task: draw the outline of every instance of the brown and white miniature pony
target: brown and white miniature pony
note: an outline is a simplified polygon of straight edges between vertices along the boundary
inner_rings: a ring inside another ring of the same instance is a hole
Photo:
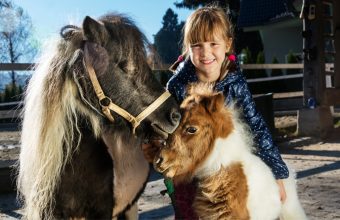
[[[294,178],[290,177],[284,181],[287,197],[286,202],[282,205],[280,201],[279,188],[271,171],[260,158],[253,153],[253,143],[250,133],[240,120],[234,107],[224,105],[224,96],[220,93],[216,94],[203,88],[196,88],[191,91],[189,96],[182,102],[181,109],[183,110],[181,123],[174,133],[169,137],[168,144],[160,150],[154,161],[155,168],[166,176],[173,179],[175,184],[185,181],[190,181],[195,177],[198,186],[193,205],[195,211],[201,219],[260,220],[273,220],[278,218],[300,220],[307,219],[298,199]]]
[[[65,26],[60,33],[62,37],[55,42],[49,42],[50,47],[45,50],[37,68],[30,81],[26,92],[23,119],[18,181],[18,189],[23,201],[23,218],[32,220],[43,219],[73,219],[77,218],[96,219],[112,219],[124,211],[129,210],[128,219],[137,219],[137,209],[134,205],[145,185],[150,167],[143,156],[140,146],[147,133],[152,130],[163,136],[173,132],[179,123],[180,115],[176,101],[166,93],[164,89],[152,74],[146,59],[146,39],[136,26],[126,17],[118,14],[108,14],[96,20],[86,16],[81,27],[73,26]]]

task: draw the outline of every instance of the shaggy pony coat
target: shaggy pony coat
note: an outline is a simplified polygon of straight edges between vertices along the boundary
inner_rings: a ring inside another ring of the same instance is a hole
[[[252,137],[248,129],[241,120],[235,107],[231,106],[225,107],[223,94],[212,93],[210,89],[198,84],[189,91],[189,95],[183,102],[181,106],[183,113],[181,123],[175,132],[170,136],[167,146],[161,149],[154,161],[155,168],[176,183],[195,180],[197,187],[193,207],[198,216],[202,219],[274,220],[280,216],[283,219],[300,220],[307,219],[297,197],[294,175],[283,181],[287,194],[287,200],[281,205],[279,189],[274,176],[270,169],[254,152]]]
[[[145,47],[147,43],[145,37],[129,18],[116,14],[109,14],[102,17],[97,21],[89,17],[84,19],[82,28],[73,26],[68,29],[62,29],[62,38],[48,44],[28,85],[24,102],[22,132],[17,184],[24,210],[23,218],[30,219],[79,218],[84,217],[102,219],[111,219],[134,204],[146,183],[149,167],[140,148],[141,143],[148,130],[155,127],[160,134],[167,134],[173,132],[179,122],[178,114],[178,106],[173,98],[168,99],[137,128],[136,135],[132,134],[130,125],[125,119],[113,113],[115,120],[113,124],[101,114],[101,108],[87,72],[85,62],[89,62],[95,71],[104,93],[114,102],[133,115],[137,115],[141,112],[165,91],[152,74],[147,62]]]

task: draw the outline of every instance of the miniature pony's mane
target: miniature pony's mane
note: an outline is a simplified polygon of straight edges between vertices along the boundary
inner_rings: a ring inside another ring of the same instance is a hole
[[[26,203],[24,218],[31,219],[52,219],[53,202],[54,194],[60,180],[61,173],[73,154],[78,148],[81,137],[81,133],[79,129],[79,123],[80,117],[86,118],[89,123],[94,135],[98,137],[101,132],[99,114],[86,108],[80,100],[87,101],[82,96],[82,92],[73,77],[73,71],[80,71],[79,66],[73,66],[79,54],[79,50],[84,39],[82,29],[76,27],[65,39],[51,40],[45,45],[49,45],[43,51],[35,71],[29,83],[25,96],[25,106],[22,113],[24,118],[22,126],[20,163],[20,167],[17,184],[20,195],[25,197]],[[143,40],[135,44],[137,48],[130,48],[132,43],[120,48],[122,58],[125,51],[131,51],[128,56],[135,55],[134,59],[137,60],[145,54],[143,36],[133,24],[126,18],[120,18],[119,15],[107,15],[101,19],[108,22],[124,22],[134,29],[133,34]],[[142,69],[148,67],[140,66],[133,67],[140,69],[139,73],[143,73]],[[125,29],[121,32],[126,32],[129,30]],[[130,58],[123,57],[129,60]]]
[[[217,172],[222,164],[216,163],[222,155],[228,155],[228,148],[233,148],[235,153],[237,151],[255,152],[253,136],[248,125],[242,120],[244,120],[241,116],[240,108],[238,108],[235,102],[231,101],[225,105],[224,101],[224,108],[217,110],[227,117],[230,117],[233,128],[231,132],[226,138],[217,137],[214,147],[219,149],[214,151],[213,152],[204,164],[210,164],[208,169],[205,168],[206,166],[201,167],[196,170],[195,175],[197,177],[208,175]],[[188,90],[188,94],[187,98],[183,101],[181,107],[188,111],[196,105],[200,105],[202,100],[205,98],[209,99],[221,93],[214,91],[214,85],[210,83],[196,83],[189,86]],[[219,120],[219,123],[223,123],[223,119]]]
[[[209,97],[219,94],[215,91],[214,90],[214,83],[198,82],[196,83],[192,83],[187,86],[187,95],[185,99],[183,101],[181,105],[181,108],[187,109],[192,107],[193,104],[199,104],[202,98],[205,97]]]

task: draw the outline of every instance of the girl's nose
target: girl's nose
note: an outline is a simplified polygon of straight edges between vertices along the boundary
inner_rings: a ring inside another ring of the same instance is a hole
[[[203,44],[201,51],[201,53],[203,56],[210,53],[211,51],[211,47],[210,49],[209,45]]]

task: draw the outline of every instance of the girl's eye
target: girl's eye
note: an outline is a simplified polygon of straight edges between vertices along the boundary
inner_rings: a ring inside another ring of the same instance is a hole
[[[186,128],[186,133],[193,134],[195,134],[197,130],[197,128],[193,127],[190,127]]]
[[[213,43],[215,42],[211,43],[211,46],[216,46],[220,44],[216,43]]]
[[[192,43],[191,48],[196,48],[200,46],[199,44],[193,44]]]

